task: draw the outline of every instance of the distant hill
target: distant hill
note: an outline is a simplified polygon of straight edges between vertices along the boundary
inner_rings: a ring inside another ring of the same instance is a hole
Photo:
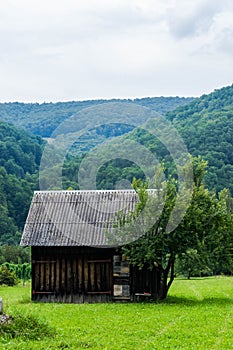
[[[23,128],[33,133],[42,137],[49,138],[53,132],[61,122],[75,114],[84,108],[86,108],[105,103],[114,102],[129,102],[138,104],[152,109],[160,114],[164,114],[178,107],[188,103],[193,100],[193,98],[173,97],[155,97],[151,98],[146,98],[130,100],[131,99],[95,100],[64,102],[52,103],[44,103],[40,104],[36,103],[21,103],[17,102],[13,103],[0,103],[0,119],[13,124],[18,127]]]

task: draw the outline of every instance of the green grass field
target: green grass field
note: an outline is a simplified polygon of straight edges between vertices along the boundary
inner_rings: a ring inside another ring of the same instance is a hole
[[[10,315],[21,314],[25,316],[34,316],[43,323],[47,322],[55,333],[54,337],[42,336],[40,340],[26,340],[19,336],[13,340],[3,336],[0,342],[0,349],[41,349],[112,349],[116,350],[131,349],[195,349],[212,350],[233,349],[233,277],[215,277],[186,280],[176,280],[172,286],[167,301],[159,303],[99,304],[61,304],[31,303],[30,298],[30,288],[21,286],[13,287],[0,287],[0,294],[4,302],[4,312]]]

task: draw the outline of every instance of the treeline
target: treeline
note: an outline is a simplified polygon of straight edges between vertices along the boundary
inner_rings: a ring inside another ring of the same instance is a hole
[[[53,132],[63,121],[85,108],[91,107],[102,104],[112,102],[122,102],[120,103],[129,102],[139,104],[149,108],[161,114],[163,114],[189,102],[193,100],[193,98],[174,97],[152,97],[154,98],[130,99],[95,100],[50,103],[44,103],[40,104],[36,103],[0,103],[0,119],[13,124],[17,127],[23,128],[37,135],[48,138]],[[109,119],[111,120],[111,115],[109,115]]]

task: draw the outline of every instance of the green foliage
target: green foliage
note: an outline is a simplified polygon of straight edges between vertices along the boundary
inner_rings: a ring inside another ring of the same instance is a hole
[[[233,85],[196,99],[185,105],[169,112],[166,116],[180,133],[190,153],[195,157],[199,155],[208,162],[208,173],[205,174],[204,181],[209,189],[218,192],[225,188],[229,188],[233,196],[233,130],[232,126],[233,112]],[[127,138],[135,141],[141,144],[154,153],[159,160],[165,162],[167,171],[171,173],[174,171],[174,165],[168,151],[161,142],[143,129],[138,128],[127,134]],[[126,180],[133,176],[138,177],[138,168],[134,165],[126,165],[120,169],[114,162],[109,162],[100,171],[98,178],[98,188],[107,188],[109,189],[114,187],[114,180],[112,174],[115,173],[117,178],[117,182],[123,180],[123,171],[126,171]],[[106,136],[110,136],[109,132],[103,128],[100,130],[92,130],[89,135],[84,135],[76,145],[82,152],[88,152],[91,148],[104,141]],[[68,172],[64,173],[65,181],[69,186],[68,182],[67,173],[71,174],[75,167],[72,165],[72,161],[77,165],[80,161],[80,157],[69,162],[67,171]],[[111,131],[111,136],[119,136],[123,134],[116,128],[115,133]],[[77,181],[73,176],[72,181]]]
[[[2,245],[4,246],[0,246],[0,264],[6,262],[17,264],[24,263],[29,263],[31,260],[31,251],[29,247],[24,248],[19,246],[11,245]]]
[[[25,248],[23,248],[19,246],[15,246],[3,245],[5,246],[0,246],[0,266],[4,271],[7,269],[9,275],[13,275],[16,279],[16,281],[19,280],[26,281],[31,279],[31,264],[30,262],[31,258],[30,249],[29,247]]]
[[[15,272],[10,270],[6,265],[2,265],[1,267],[0,265],[0,285],[14,286],[15,285],[18,283],[18,280],[16,275]]]
[[[40,137],[32,135],[27,132],[23,130],[17,130],[15,127],[0,120],[0,152],[1,156],[0,161],[0,166],[5,168],[8,174],[12,174],[17,176],[19,178],[23,178],[27,173],[32,174],[37,170],[39,165],[42,152],[42,146],[44,145],[44,141]]]
[[[31,175],[27,175],[24,179],[19,179],[14,175],[8,174],[4,168],[0,166],[0,209],[1,207],[0,216],[0,244],[18,244],[21,236],[20,232],[22,231],[27,214],[34,188],[35,188],[35,184],[34,180]]]
[[[38,169],[43,148],[44,143],[40,137],[31,135],[24,131],[16,130],[16,128],[1,121],[0,122],[0,201],[0,244],[15,244],[19,243],[20,238],[30,203],[33,191],[37,185],[37,177],[35,174]]]
[[[55,336],[55,332],[46,322],[39,320],[33,315],[23,315],[17,314],[12,317],[10,321],[0,326],[0,336],[5,342],[15,338],[22,341],[35,340],[39,341],[43,339],[44,337],[48,337],[52,338]]]
[[[233,85],[215,91],[208,95],[204,95],[198,99],[196,99],[186,106],[181,107],[174,111],[169,112],[167,116],[178,130],[183,138],[187,146],[190,153],[194,156],[201,155],[204,159],[208,161],[208,173],[205,177],[205,182],[210,189],[214,189],[218,192],[224,188],[229,188],[233,195],[233,127]]]
[[[166,194],[162,213],[158,216],[159,200],[159,196],[150,196],[146,191],[147,187],[140,181],[134,181],[134,186],[139,195],[139,202],[134,213],[132,213],[123,220],[121,216],[118,227],[119,234],[131,233],[126,230],[134,232],[141,229],[134,226],[134,221],[142,214],[142,230],[143,226],[151,228],[142,236],[131,243],[123,246],[123,253],[128,256],[132,264],[141,267],[155,268],[161,273],[161,281],[158,295],[158,299],[164,299],[175,277],[175,261],[178,256],[183,265],[183,272],[189,271],[191,276],[190,265],[191,261],[195,262],[196,268],[201,265],[203,270],[207,273],[232,272],[232,242],[233,216],[228,210],[228,206],[230,199],[227,200],[227,195],[226,191],[218,197],[213,193],[206,189],[202,183],[203,176],[205,172],[206,162],[198,158],[193,159],[194,173],[194,185],[191,202],[187,209],[184,217],[176,228],[171,232],[167,231],[167,225],[176,201],[180,198],[180,211],[185,203],[182,198],[187,189],[178,194],[177,189],[177,182],[175,178],[170,177],[165,184],[160,184],[166,188]],[[147,201],[153,200],[148,207]],[[133,225],[126,225],[130,220]]]
[[[168,113],[167,117],[178,131],[184,140],[189,152],[195,157],[199,155],[208,162],[208,173],[205,174],[204,181],[209,189],[218,192],[225,188],[229,188],[233,196],[233,131],[232,127],[233,109],[233,103],[232,99],[233,93],[233,85],[219,90],[217,90],[210,95],[205,95],[179,108]],[[121,139],[123,143],[125,138],[138,142],[154,153],[159,160],[165,162],[167,171],[174,172],[174,165],[168,151],[161,142],[149,133],[139,128],[129,133]],[[126,165],[120,170],[114,162],[109,162],[105,167],[104,172],[101,170],[98,176],[98,188],[114,188],[114,182],[111,174],[116,173],[117,181],[123,180],[123,171],[126,171],[126,180],[130,177],[128,174],[133,174],[136,178],[139,171],[135,165]],[[99,143],[104,141],[103,133],[98,142],[98,131],[93,131],[93,135],[90,138],[89,146],[82,150],[86,152]],[[87,135],[83,135],[83,139],[76,146],[81,147],[85,141]],[[73,169],[72,162],[69,163],[70,173]],[[76,165],[80,160],[79,156],[75,161]],[[112,136],[118,136],[122,134],[117,133]]]
[[[207,275],[207,276],[213,274],[208,266],[206,266],[206,262],[204,258],[197,249],[193,249],[192,248],[188,249],[178,257],[175,266],[175,272],[176,274],[182,276],[186,276],[189,280],[192,276],[199,277]]]
[[[9,123],[13,123],[15,126],[26,129],[34,134],[44,137],[49,137],[61,122],[82,110],[82,109],[110,102],[122,102],[120,103],[128,102],[135,103],[149,108],[161,114],[165,113],[189,102],[194,99],[190,98],[168,97],[155,97],[153,98],[147,98],[131,100],[130,99],[124,100],[115,99],[113,100],[100,100],[78,101],[67,102],[49,103],[38,104],[38,103],[31,104],[19,103],[4,103],[0,104],[0,113],[1,119]],[[102,133],[105,139],[118,133],[118,127],[107,127],[106,131],[101,129],[96,133]],[[120,133],[121,134],[129,130],[121,130]],[[93,140],[92,135],[89,140]],[[109,117],[111,122],[111,114]]]
[[[19,279],[19,280],[26,281],[31,279],[31,264],[29,263],[17,264],[5,262],[6,263],[2,264],[2,267],[5,267]]]

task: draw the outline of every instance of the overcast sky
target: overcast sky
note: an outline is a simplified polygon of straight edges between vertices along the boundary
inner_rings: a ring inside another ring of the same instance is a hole
[[[233,0],[81,0],[0,0],[0,101],[45,102],[119,97],[174,96],[196,96],[233,83]]]

